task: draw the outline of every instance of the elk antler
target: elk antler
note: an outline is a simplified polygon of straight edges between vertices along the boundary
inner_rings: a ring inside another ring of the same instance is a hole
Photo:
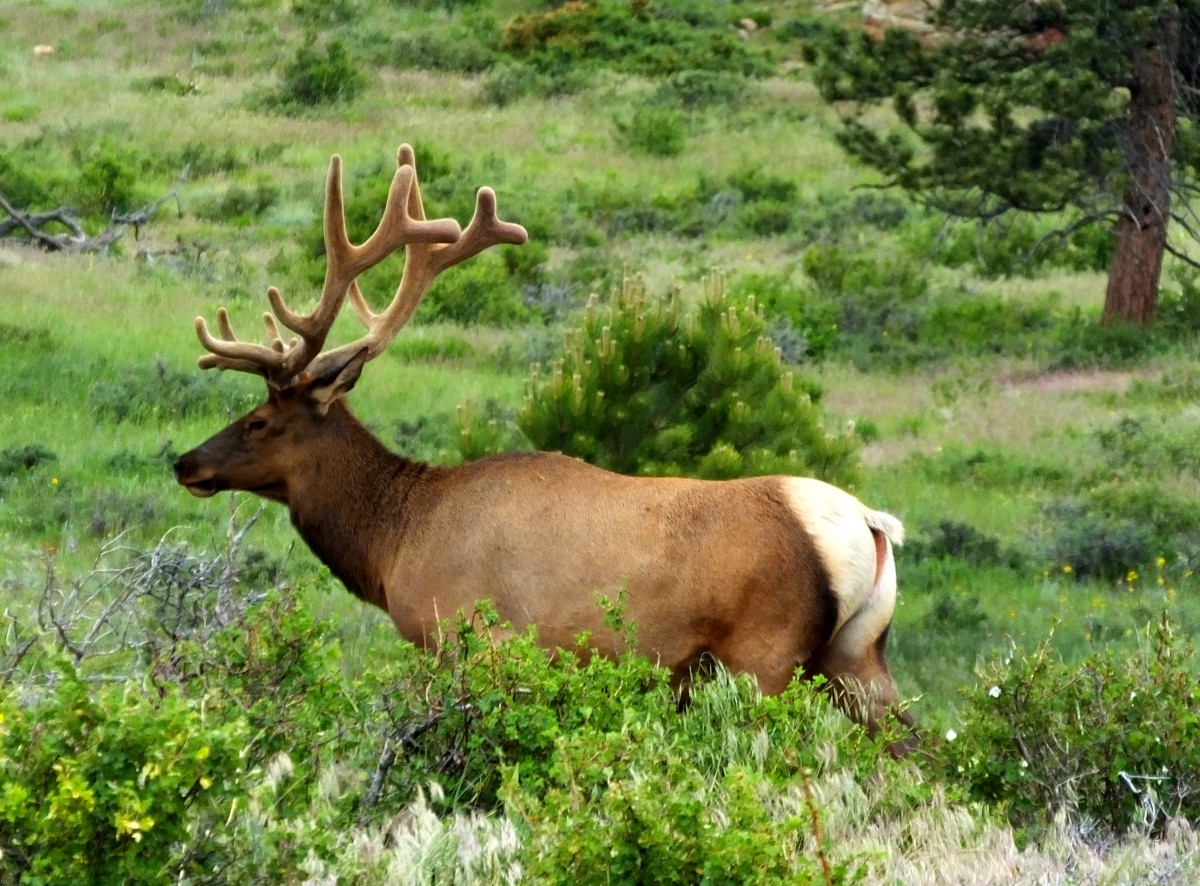
[[[201,368],[231,369],[263,375],[271,386],[285,389],[305,370],[311,376],[366,348],[368,360],[378,356],[407,322],[438,273],[498,243],[523,244],[528,237],[524,227],[498,219],[495,194],[489,187],[479,189],[474,217],[464,232],[453,218],[426,220],[418,185],[413,149],[405,143],[398,149],[396,170],[379,226],[363,244],[356,246],[349,241],[344,214],[340,156],[332,156],[327,179],[324,224],[327,270],[319,302],[311,314],[299,315],[287,308],[278,289],[270,286],[267,293],[273,312],[262,315],[270,341],[268,345],[241,341],[235,335],[224,307],[218,309],[217,320],[221,338],[213,337],[203,317],[196,318],[196,331],[201,342],[210,353],[199,358]],[[402,277],[391,303],[379,314],[372,312],[358,287],[357,277],[403,246],[406,258]],[[322,354],[326,337],[347,295],[368,332],[359,339]],[[280,335],[278,323],[299,335],[286,344]]]

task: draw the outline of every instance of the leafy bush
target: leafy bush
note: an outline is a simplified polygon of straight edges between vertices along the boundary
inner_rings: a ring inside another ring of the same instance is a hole
[[[832,301],[815,295],[804,287],[793,282],[790,271],[775,274],[752,273],[736,276],[730,284],[731,295],[739,299],[754,298],[767,314],[784,320],[795,333],[803,337],[803,347],[798,354],[817,362],[827,355],[838,340],[839,321],[837,308]]]
[[[203,373],[195,369],[183,370],[168,366],[159,359],[152,364],[135,364],[123,367],[119,371],[100,373],[88,394],[88,403],[97,416],[111,421],[140,423],[152,421],[177,420],[197,415],[234,413],[239,414],[253,408],[261,399],[262,391],[240,382],[232,392],[225,380],[211,373]]]
[[[1008,565],[1013,558],[1005,552],[999,540],[993,536],[986,534],[969,524],[958,521],[942,519],[931,529],[906,544],[905,556],[917,562],[927,559],[956,558],[976,566]]]
[[[353,101],[367,86],[368,78],[361,66],[350,54],[344,42],[339,39],[329,39],[322,52],[318,47],[316,36],[311,33],[305,43],[297,50],[292,59],[284,68],[282,82],[271,102],[282,109],[314,107],[327,104]]]
[[[420,30],[397,37],[392,41],[386,63],[409,69],[436,70],[472,74],[490,71],[498,61],[498,55],[494,42],[494,27],[473,17],[444,30]]]
[[[539,851],[531,860],[530,874],[541,882],[567,882],[577,877],[589,882],[680,884],[715,882],[750,884],[794,882],[853,883],[848,866],[839,867],[836,877],[821,878],[821,860],[802,851],[812,826],[798,803],[781,816],[763,803],[764,779],[754,771],[734,771],[712,782],[686,760],[680,759],[679,750],[663,733],[634,722],[623,730],[617,741],[604,741],[586,731],[572,736],[558,747],[559,782],[538,801],[526,801],[526,813],[533,822],[531,840]],[[616,770],[611,778],[598,777],[606,770]]]
[[[109,547],[94,572],[64,583],[49,569],[38,611],[39,631],[9,612],[0,645],[0,879],[27,882],[143,882],[187,879],[226,869],[235,882],[273,880],[271,864],[298,871],[321,840],[287,844],[284,822],[313,806],[332,767],[373,766],[374,750],[368,741],[360,758],[348,736],[363,738],[368,699],[378,696],[378,687],[345,677],[331,630],[297,607],[293,595],[262,591],[256,584],[273,570],[263,557],[241,546],[248,524],[232,530],[226,549],[210,556],[165,542],[146,552]],[[318,803],[331,843],[350,821],[361,792],[351,789]],[[271,764],[285,749],[291,753],[289,790],[273,798],[269,815],[253,805],[273,776]]]
[[[991,664],[981,675],[981,684],[965,695],[961,726],[940,750],[945,777],[972,798],[997,805],[1031,839],[1048,830],[1056,814],[1065,814],[1071,822],[1112,834],[1135,828],[1160,831],[1171,817],[1194,819],[1200,812],[1200,699],[1190,661],[1195,650],[1177,640],[1165,616],[1141,649],[1121,655],[1099,651],[1074,668],[1055,659],[1046,643],[1031,655]]]
[[[53,451],[39,444],[33,444],[20,447],[6,447],[0,451],[0,480],[25,471],[31,470],[42,464],[56,460],[57,456]]]
[[[485,456],[527,448],[527,442],[514,425],[515,410],[504,406],[493,398],[488,398],[478,407],[470,400],[460,406],[457,413],[458,434],[457,441],[457,450],[463,460],[471,461]]]
[[[146,92],[162,92],[181,97],[193,95],[200,93],[200,88],[196,82],[191,80],[186,80],[177,74],[158,74],[143,79],[138,82],[138,88]]]
[[[482,82],[482,95],[487,102],[498,107],[505,107],[525,97],[544,95],[554,79],[542,74],[531,66],[519,63],[505,63],[492,66],[485,75]]]
[[[1156,332],[1169,340],[1187,342],[1194,340],[1195,335],[1200,331],[1200,273],[1190,268],[1183,268],[1175,272],[1178,289],[1165,288],[1161,295],[1156,309],[1154,327]]]
[[[1070,565],[1078,578],[1094,577],[1115,582],[1162,557],[1194,557],[1200,549],[1200,507],[1192,497],[1167,490],[1156,483],[1120,478],[1097,483],[1075,497],[1053,500],[1046,507],[1048,529],[1046,543],[1048,561],[1053,565]]]
[[[731,72],[745,76],[768,76],[773,66],[763,49],[737,37],[726,18],[708,4],[629,3],[625,0],[600,0],[594,3],[570,3],[549,12],[517,15],[504,28],[500,49],[549,73],[579,67],[607,66],[628,73],[657,76],[683,71],[708,71]]]
[[[1111,261],[1112,235],[1100,225],[1085,226],[1064,236],[1057,236],[1055,222],[1024,215],[1015,215],[984,224],[960,222],[949,226],[945,235],[932,245],[931,256],[937,262],[952,267],[967,267],[984,277],[1032,276],[1047,266],[1060,267],[1076,271],[1097,271],[1105,269]]]
[[[150,882],[173,870],[196,869],[198,858],[189,857],[188,844],[195,833],[216,824],[229,796],[236,793],[244,770],[240,752],[247,738],[246,723],[217,704],[189,698],[171,686],[150,687],[137,681],[95,686],[70,664],[62,663],[52,690],[30,700],[15,687],[0,688],[0,870],[9,882]]]
[[[1062,318],[1054,330],[1046,349],[1048,367],[1055,369],[1070,369],[1129,366],[1139,361],[1161,344],[1145,328],[1119,322],[1101,325],[1094,316],[1086,316],[1077,308]]]
[[[279,186],[272,180],[263,178],[247,186],[234,184],[219,196],[213,197],[199,203],[193,210],[198,217],[215,221],[226,221],[244,225],[264,214],[276,204],[280,195]]]
[[[857,446],[850,437],[826,434],[816,402],[818,390],[783,367],[779,354],[765,337],[766,321],[752,300],[741,306],[726,299],[722,278],[715,274],[695,313],[685,313],[677,294],[668,299],[648,297],[641,283],[631,279],[612,295],[605,309],[593,298],[576,328],[570,331],[565,354],[546,373],[535,368],[519,418],[520,427],[537,448],[563,451],[623,473],[691,475],[716,478],[772,473],[814,475],[843,485],[852,483],[857,473]]]
[[[291,6],[291,11],[294,16],[302,21],[305,27],[313,29],[323,29],[352,23],[360,16],[362,9],[358,0],[294,0]]]
[[[849,741],[849,722],[835,717],[817,686],[796,681],[779,697],[763,698],[746,678],[734,678],[719,668],[713,678],[698,688],[688,711],[669,727],[628,710],[619,721],[590,720],[557,740],[544,781],[529,787],[522,770],[513,768],[505,784],[505,799],[530,830],[529,865],[536,879],[559,883],[572,879],[675,883],[712,882],[763,883],[796,882],[856,883],[857,859],[850,853],[831,860],[832,848],[820,835],[820,813],[812,800],[807,779],[821,775],[833,762],[823,755],[834,741],[842,755],[835,764],[863,774],[881,773],[880,744],[869,742],[859,729]]]
[[[1161,558],[1190,560],[1200,554],[1200,505],[1178,487],[1200,477],[1200,459],[1195,450],[1193,421],[1159,424],[1131,413],[1095,430],[1092,442],[1096,459],[1095,466],[1080,479],[1075,493],[1046,503],[1047,527],[1043,541],[1049,562],[1055,566],[1070,566],[1077,577],[1117,581]]]
[[[49,178],[33,160],[22,151],[14,150],[12,146],[4,144],[0,156],[0,190],[15,208],[29,210],[50,208],[55,202],[54,185]]]
[[[733,72],[718,70],[681,70],[669,74],[657,87],[655,99],[658,104],[677,104],[690,112],[713,106],[725,106],[744,103],[753,97],[753,82]]]
[[[80,170],[75,195],[79,211],[89,215],[108,216],[115,212],[131,210],[141,199],[139,170],[131,158],[116,145],[102,144],[89,152]]]
[[[935,453],[914,453],[909,460],[909,469],[924,477],[949,485],[955,484],[970,485],[980,488],[1013,491],[1021,489],[1043,490],[1068,489],[1077,481],[1069,464],[1036,457],[999,447],[949,445]]]
[[[443,321],[466,325],[512,326],[522,324],[534,318],[534,312],[525,304],[518,286],[513,280],[502,255],[489,251],[443,275],[433,285],[417,310],[415,317],[418,322],[430,322]]]
[[[659,157],[677,156],[684,151],[687,132],[686,123],[682,114],[676,108],[648,105],[637,107],[630,115],[614,117],[614,124],[621,141],[634,152]]]

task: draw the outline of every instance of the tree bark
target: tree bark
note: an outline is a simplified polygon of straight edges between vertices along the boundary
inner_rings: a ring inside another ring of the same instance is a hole
[[[1124,200],[1123,212],[1115,228],[1115,242],[1102,321],[1106,324],[1121,322],[1144,326],[1152,320],[1157,302],[1171,205],[1171,159],[1175,143],[1176,96],[1174,78],[1179,49],[1180,21],[1177,3],[1162,15],[1135,53],[1130,90],[1128,143],[1124,146],[1130,181]]]

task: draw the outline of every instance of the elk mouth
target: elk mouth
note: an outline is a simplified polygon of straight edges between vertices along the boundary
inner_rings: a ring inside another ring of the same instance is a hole
[[[201,498],[211,497],[221,490],[213,480],[205,480],[194,482],[181,482],[187,491],[194,496]]]
[[[201,498],[211,497],[224,488],[218,481],[214,472],[194,465],[189,453],[178,460],[173,467],[176,480],[181,485],[192,495]]]

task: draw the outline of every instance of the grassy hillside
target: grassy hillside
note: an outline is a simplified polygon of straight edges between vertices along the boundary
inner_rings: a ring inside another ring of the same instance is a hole
[[[0,191],[32,212],[67,204],[97,233],[111,214],[133,211],[178,190],[106,255],[47,253],[11,239],[0,245],[0,578],[10,613],[25,625],[51,562],[59,576],[84,576],[105,544],[148,550],[161,538],[219,550],[229,521],[252,513],[253,499],[194,500],[172,481],[170,462],[258,401],[260,381],[199,371],[193,318],[225,305],[242,334],[258,329],[268,284],[306,305],[320,287],[320,201],[329,155],[344,156],[352,238],[362,239],[374,223],[398,143],[414,144],[429,213],[467,218],[476,186],[494,186],[503,216],[528,226],[532,243],[450,272],[386,356],[371,365],[352,397],[354,409],[388,446],[428,460],[458,459],[456,408],[469,400],[505,420],[519,404],[529,363],[550,358],[585,297],[638,272],[655,294],[679,284],[686,300],[699,298],[701,276],[721,267],[734,298],[757,297],[788,360],[820,386],[829,430],[857,429],[864,467],[856,495],[903,518],[911,541],[899,554],[901,597],[889,651],[900,686],[931,733],[962,732],[986,665],[1043,643],[1071,666],[1097,651],[1143,652],[1164,610],[1183,641],[1200,627],[1196,558],[1200,550],[1200,462],[1194,453],[1200,287],[1180,269],[1168,268],[1161,323],[1148,333],[1096,326],[1103,290],[1102,245],[1084,244],[1059,261],[1029,268],[1021,256],[1054,220],[979,231],[952,226],[878,184],[836,147],[837,112],[820,103],[801,58],[814,23],[847,18],[853,10],[808,2],[662,3],[627,34],[605,21],[536,46],[515,38],[545,24],[546,4],[227,0],[114,3],[45,1],[8,4],[0,18]],[[245,540],[260,581],[298,587],[302,607],[330,625],[345,674],[365,673],[402,654],[387,622],[348,596],[298,542],[282,508],[270,505]],[[364,290],[379,305],[400,274],[392,264],[368,274]],[[642,52],[651,22],[663,51]]]

